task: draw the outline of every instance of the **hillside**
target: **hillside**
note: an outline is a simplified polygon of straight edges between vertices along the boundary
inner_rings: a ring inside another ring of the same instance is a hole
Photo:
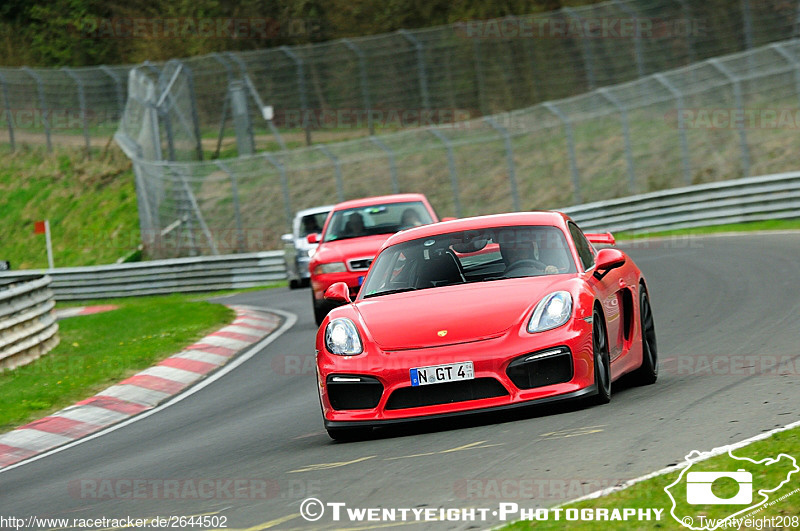
[[[60,267],[111,263],[135,250],[140,241],[134,178],[130,162],[115,145],[105,153],[93,153],[92,159],[86,161],[82,150],[57,148],[49,155],[44,146],[22,146],[12,153],[6,145],[0,151],[3,163],[0,169],[0,260],[9,260],[13,269],[42,268],[47,267],[45,236],[34,234],[34,221],[50,219],[55,266]]]

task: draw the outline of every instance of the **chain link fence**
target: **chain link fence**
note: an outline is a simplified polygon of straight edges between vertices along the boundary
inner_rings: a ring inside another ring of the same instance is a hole
[[[150,257],[241,252],[280,247],[279,234],[289,227],[293,211],[356,197],[399,192],[425,192],[441,216],[464,216],[517,210],[550,209],[676,187],[786,171],[797,168],[795,135],[800,126],[800,40],[790,40],[652,75],[627,83],[601,88],[584,94],[454,124],[412,129],[340,142],[214,161],[156,161],[134,154],[143,242]],[[139,147],[117,136],[129,154]]]
[[[686,0],[612,0],[599,4],[535,15],[459,23],[434,28],[239,53],[223,53],[136,67],[156,86],[158,127],[137,132],[125,129],[133,140],[151,134],[145,149],[165,159],[181,160],[225,157],[352,138],[434,123],[448,123],[528,106],[635,79],[713,57],[799,36],[798,18],[799,0],[781,0],[693,2]],[[0,143],[34,142],[88,147],[105,145],[118,124],[127,98],[128,76],[132,66],[97,67],[70,69],[0,68]],[[169,86],[169,96],[160,97]]]

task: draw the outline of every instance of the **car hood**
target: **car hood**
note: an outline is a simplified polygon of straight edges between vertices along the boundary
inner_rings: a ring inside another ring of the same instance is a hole
[[[528,319],[533,308],[544,296],[559,289],[566,275],[519,279],[511,279],[436,288],[359,300],[355,305],[373,340],[384,350],[402,350],[442,346],[483,340],[499,336],[514,326],[518,326]]]
[[[383,244],[392,234],[382,234],[334,241],[322,243],[317,247],[314,256],[314,261],[319,263],[342,262],[356,258],[374,257]]]

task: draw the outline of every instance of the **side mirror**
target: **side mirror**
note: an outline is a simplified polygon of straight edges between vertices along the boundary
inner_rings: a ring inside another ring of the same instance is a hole
[[[294,239],[292,234],[286,233],[288,234],[283,234],[281,237],[281,241],[284,243],[288,244],[293,243]]]
[[[605,248],[598,251],[595,264],[595,276],[601,278],[610,270],[621,267],[625,263],[626,257],[624,253],[618,249],[612,248]]]
[[[307,235],[306,239],[309,244],[314,244],[318,243],[319,239],[319,235],[316,233],[311,233]]]
[[[324,299],[333,302],[346,304],[351,302],[349,294],[349,288],[345,282],[337,282],[328,287],[324,294]]]

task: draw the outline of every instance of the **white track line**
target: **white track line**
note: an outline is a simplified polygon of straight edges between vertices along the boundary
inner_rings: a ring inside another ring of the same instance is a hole
[[[160,411],[185,399],[214,382],[251,358],[258,352],[275,340],[295,324],[297,316],[289,312],[279,310],[237,305],[242,308],[260,312],[271,312],[282,316],[286,319],[283,324],[264,339],[252,345],[247,352],[237,357],[202,381],[158,406],[129,418],[129,419],[87,436],[73,441],[25,460],[0,469],[0,474],[65,450],[112,432],[148,417]]]

